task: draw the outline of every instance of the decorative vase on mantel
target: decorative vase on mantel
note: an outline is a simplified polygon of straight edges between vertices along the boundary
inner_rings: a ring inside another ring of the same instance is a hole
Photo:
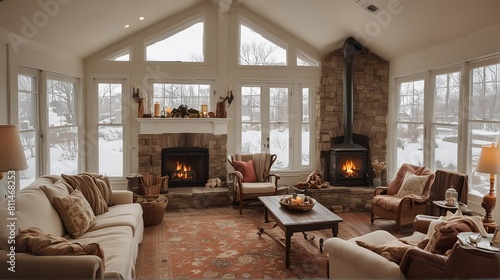
[[[376,187],[381,186],[381,178],[373,178],[373,187]]]

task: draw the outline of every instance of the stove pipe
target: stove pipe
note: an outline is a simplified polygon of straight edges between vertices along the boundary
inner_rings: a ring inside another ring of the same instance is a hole
[[[343,81],[344,115],[344,144],[353,144],[353,134],[352,130],[353,120],[353,87],[354,65],[354,54],[362,50],[363,46],[353,38],[351,37],[345,41],[344,46],[344,66]]]

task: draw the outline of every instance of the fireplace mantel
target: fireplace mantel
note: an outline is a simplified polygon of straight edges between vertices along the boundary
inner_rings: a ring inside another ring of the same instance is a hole
[[[231,119],[227,118],[135,118],[139,123],[140,128],[139,131],[140,134],[152,134],[175,133],[211,133],[215,135],[227,134],[227,125]]]

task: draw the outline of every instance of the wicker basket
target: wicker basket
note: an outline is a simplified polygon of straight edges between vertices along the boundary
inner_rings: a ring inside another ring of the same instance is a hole
[[[166,207],[168,203],[168,197],[161,195],[156,195],[154,196],[138,196],[136,202],[140,204],[143,210],[144,226],[152,226],[160,224],[162,222]]]
[[[141,194],[146,195],[156,195],[160,194],[161,186],[161,184],[162,183],[147,187],[140,187]]]
[[[314,206],[316,202],[313,198],[306,196],[304,199],[308,201],[305,203],[303,202],[302,204],[294,205],[291,202],[292,196],[283,196],[285,197],[281,198],[279,202],[281,206],[286,208],[290,210],[299,211],[307,211],[311,210]]]

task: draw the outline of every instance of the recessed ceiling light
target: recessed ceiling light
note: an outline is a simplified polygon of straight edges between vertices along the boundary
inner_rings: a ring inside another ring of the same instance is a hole
[[[140,18],[139,16],[139,20],[141,20],[141,21],[145,19],[145,18],[141,16]]]
[[[377,14],[379,12],[379,8],[377,6],[370,4],[366,6],[366,9],[370,12],[374,14]]]
[[[131,26],[128,24],[123,27],[128,28]]]

